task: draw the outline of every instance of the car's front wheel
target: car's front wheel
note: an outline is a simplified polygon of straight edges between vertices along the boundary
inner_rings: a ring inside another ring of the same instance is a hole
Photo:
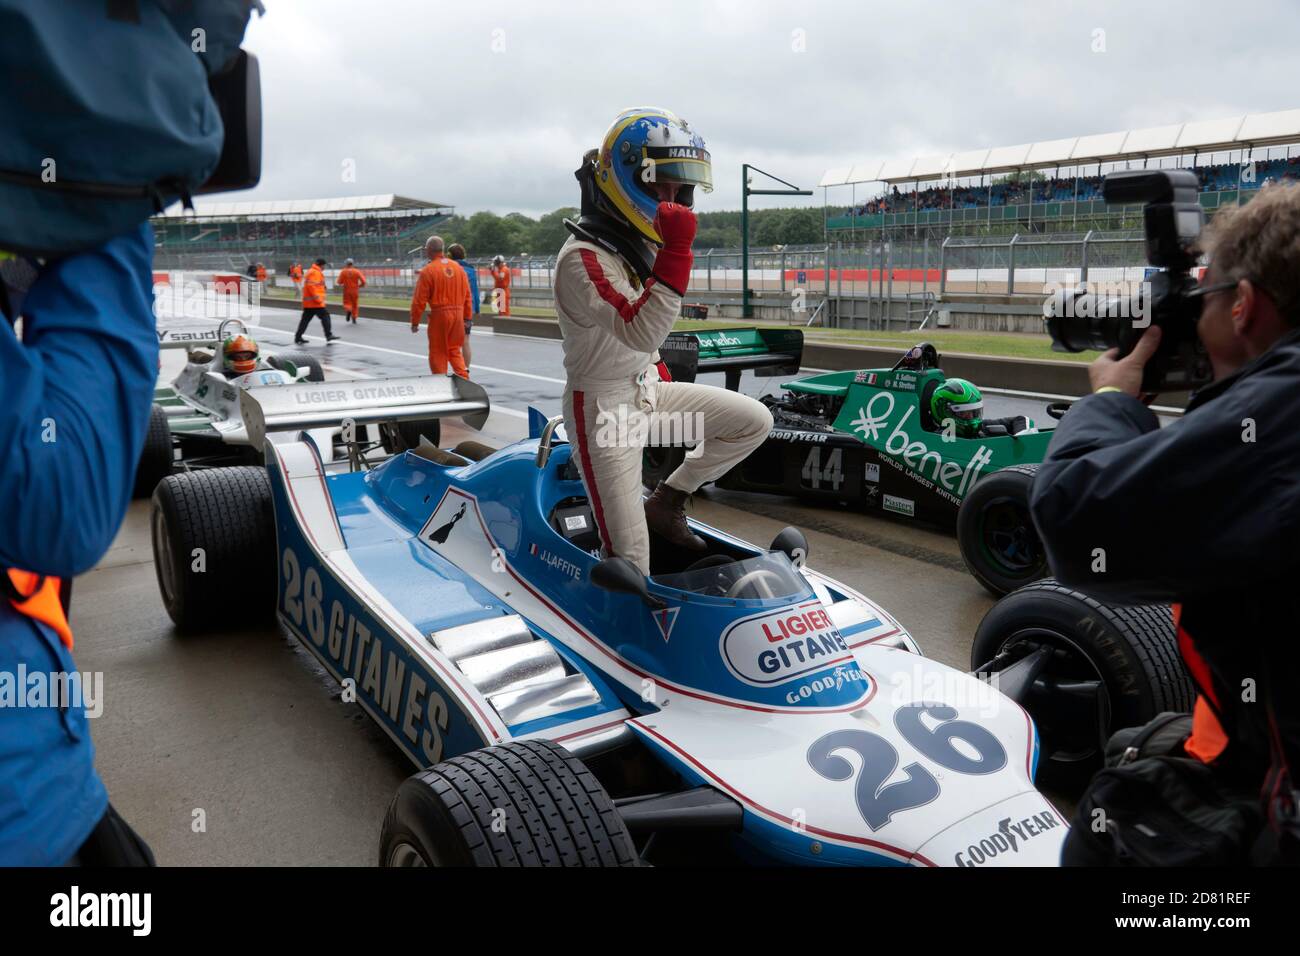
[[[637,866],[638,858],[633,842],[615,806],[598,780],[581,762],[558,744],[539,740],[515,741],[451,758],[405,780],[391,802],[381,832],[379,861],[380,866]]]
[[[957,513],[957,535],[962,557],[971,573],[985,588],[998,597],[1046,576],[1049,572],[1045,551],[1032,521],[1029,509],[1030,491],[1038,465],[1026,464],[1003,468],[980,479],[966,496]]]
[[[1060,785],[1081,783],[1101,766],[1106,741],[1114,731],[1143,724],[1162,712],[1190,712],[1195,692],[1179,655],[1171,612],[1167,606],[1109,606],[1048,579],[1025,586],[1002,599],[986,614],[975,633],[971,655],[972,669],[1012,696],[1029,712],[1040,732],[1039,780]]]

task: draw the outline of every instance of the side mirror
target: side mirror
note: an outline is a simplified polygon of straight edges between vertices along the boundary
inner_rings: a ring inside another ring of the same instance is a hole
[[[633,594],[639,596],[643,603],[653,609],[661,609],[667,605],[663,600],[649,593],[646,578],[635,564],[628,559],[616,556],[603,559],[594,566],[590,574],[591,583],[597,587],[610,591]]]
[[[809,546],[805,535],[798,529],[792,526],[786,526],[773,540],[769,550],[784,552],[798,568],[806,562],[809,552]]]

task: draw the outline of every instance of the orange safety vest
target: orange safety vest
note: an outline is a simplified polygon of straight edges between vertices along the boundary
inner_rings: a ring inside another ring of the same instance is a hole
[[[467,273],[453,261],[439,254],[422,269],[418,276],[410,311],[412,325],[418,325],[427,305],[434,314],[446,313],[456,318],[472,319],[472,302]]]
[[[356,298],[359,288],[367,284],[364,274],[358,269],[354,267],[346,267],[337,275],[336,284],[344,289],[345,297]]]
[[[326,286],[322,270],[314,264],[307,272],[303,287],[302,303],[304,308],[326,308]]]
[[[10,568],[7,573],[11,586],[10,603],[18,612],[47,625],[55,631],[64,645],[70,649],[73,645],[73,637],[61,599],[61,582],[59,578],[40,575]]]

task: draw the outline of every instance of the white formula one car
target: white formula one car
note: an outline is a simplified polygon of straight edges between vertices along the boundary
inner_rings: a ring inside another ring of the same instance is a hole
[[[184,470],[228,465],[262,463],[261,445],[250,441],[240,409],[240,393],[246,389],[325,381],[318,359],[300,351],[260,352],[255,370],[231,377],[223,369],[221,345],[228,336],[249,334],[240,319],[227,319],[215,328],[159,328],[160,349],[186,349],[187,363],[170,384],[156,386],[150,423],[137,472],[135,497],[149,497],[158,482],[178,467]],[[374,437],[389,451],[418,446],[421,434],[436,443],[440,436],[438,419],[380,424]],[[337,422],[312,434],[328,462],[343,451],[342,432]],[[338,387],[364,391],[377,386],[374,382],[340,382]]]

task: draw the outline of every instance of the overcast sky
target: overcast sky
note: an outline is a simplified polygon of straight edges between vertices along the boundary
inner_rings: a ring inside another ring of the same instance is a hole
[[[1300,3],[1290,0],[1173,3],[956,0],[780,3],[752,0],[621,2],[432,2],[428,0],[263,0],[268,12],[251,23],[245,45],[261,60],[264,102],[264,166],[260,187],[222,199],[314,198],[392,192],[456,205],[465,214],[485,209],[534,215],[577,202],[572,172],[584,150],[596,145],[614,115],[625,106],[656,105],[675,110],[704,136],[712,153],[716,191],[697,200],[698,210],[739,209],[740,164],[747,161],[804,187],[814,187],[825,169],[871,159],[888,159],[1300,107]],[[814,197],[766,204],[823,203],[819,188]],[[847,188],[829,191],[831,202],[849,202]],[[344,181],[345,162],[352,160],[356,182]]]

